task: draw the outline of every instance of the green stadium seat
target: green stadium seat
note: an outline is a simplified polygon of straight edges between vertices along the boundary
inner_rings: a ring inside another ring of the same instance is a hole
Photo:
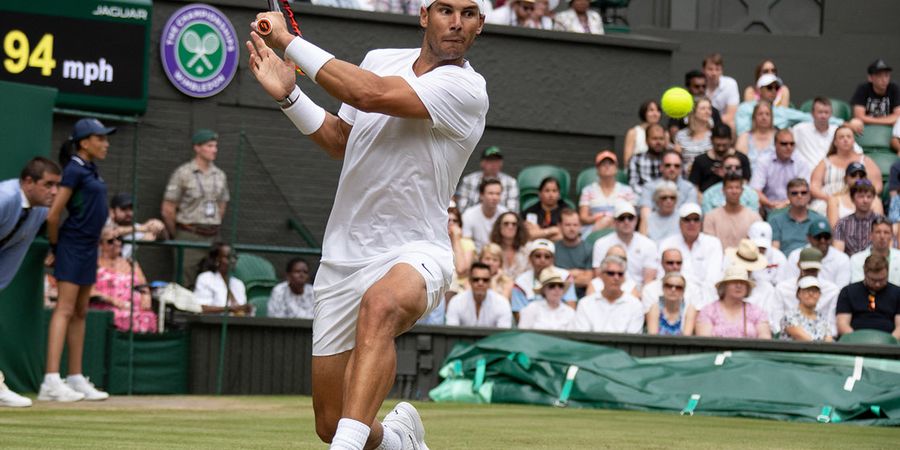
[[[595,167],[591,167],[583,170],[579,173],[576,180],[576,184],[575,199],[578,200],[580,199],[581,193],[585,187],[597,181],[598,179],[597,171]]]
[[[524,195],[520,195],[520,212],[524,212],[526,210],[539,202],[539,198],[537,194],[528,194]],[[571,209],[577,209],[575,204],[571,200],[567,198],[563,198],[564,203]]]
[[[594,231],[589,234],[585,240],[592,248],[595,241],[613,232],[613,228],[605,228],[603,229]]]
[[[868,329],[862,329],[841,336],[839,342],[843,343],[864,344],[878,344],[897,345],[898,343],[896,339],[889,333],[878,330]]]
[[[852,108],[848,103],[837,99],[831,98],[832,106],[832,116],[846,121],[852,118]],[[813,99],[805,101],[800,107],[800,110],[811,114],[812,110]]]
[[[891,126],[881,125],[866,125],[864,128],[863,134],[856,136],[856,141],[864,150],[875,149],[886,149],[890,152],[890,145],[892,130]]]
[[[268,296],[258,296],[250,298],[249,303],[253,306],[255,311],[254,314],[255,317],[267,317],[267,305],[269,298]]]
[[[265,258],[249,253],[240,253],[233,271],[233,275],[246,283],[251,281],[268,280],[277,280],[274,266]]]
[[[628,173],[626,169],[619,169],[617,172],[616,176],[616,180],[621,183],[627,185],[628,185],[629,181],[628,177]]]
[[[571,187],[571,176],[568,171],[560,167],[551,165],[538,165],[527,167],[521,170],[518,175],[517,180],[520,193],[520,209],[525,210],[524,205],[529,195],[536,195],[538,193],[540,184],[543,179],[547,177],[554,177],[560,184],[561,197],[568,200]]]
[[[865,150],[866,157],[871,159],[879,168],[881,171],[883,180],[886,184],[890,175],[890,168],[893,163],[897,161],[898,157],[894,152],[889,149],[874,149],[870,148]]]
[[[278,283],[278,281],[268,280],[264,280],[260,281],[252,281],[245,284],[246,290],[246,294],[248,298],[264,296],[268,298],[272,290]]]

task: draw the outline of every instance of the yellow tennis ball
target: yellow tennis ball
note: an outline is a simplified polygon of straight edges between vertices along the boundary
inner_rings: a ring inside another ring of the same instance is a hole
[[[693,97],[686,89],[679,87],[673,87],[665,91],[661,99],[661,107],[664,113],[672,118],[677,119],[683,118],[689,114],[693,107]]]

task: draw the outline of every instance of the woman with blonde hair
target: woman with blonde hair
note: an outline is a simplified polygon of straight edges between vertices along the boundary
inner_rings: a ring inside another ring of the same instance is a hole
[[[854,132],[848,125],[842,125],[836,129],[832,143],[825,158],[813,170],[810,180],[810,190],[813,200],[809,208],[825,216],[829,197],[839,193],[846,187],[845,180],[845,172],[852,162],[858,162],[864,165],[867,176],[875,188],[877,194],[881,193],[883,184],[881,171],[875,163],[864,155],[856,152],[855,147]]]
[[[674,139],[675,145],[674,149],[682,154],[683,158],[683,169],[685,174],[689,174],[694,159],[698,156],[709,151],[712,147],[711,139],[712,121],[712,105],[710,99],[706,97],[701,97],[696,99],[694,107],[689,116],[688,121],[688,126],[677,132]]]
[[[511,299],[514,283],[514,279],[510,277],[502,270],[503,250],[498,244],[493,243],[489,243],[482,247],[478,259],[480,262],[489,266],[491,275],[491,289],[500,294],[505,298]]]
[[[775,151],[774,140],[777,130],[773,124],[773,113],[772,104],[765,100],[759,100],[753,109],[751,129],[741,134],[734,145],[735,149],[745,154],[751,162],[751,170],[755,172],[757,160],[764,155]]]
[[[662,279],[662,295],[657,303],[652,305],[646,316],[647,335],[683,335],[683,330],[686,305],[684,296],[687,285],[686,278],[679,272],[667,272]]]

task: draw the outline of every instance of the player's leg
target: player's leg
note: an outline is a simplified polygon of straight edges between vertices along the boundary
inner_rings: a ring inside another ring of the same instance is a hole
[[[72,310],[66,334],[66,342],[68,345],[68,374],[82,374],[82,366],[87,312],[90,295],[92,290],[92,286],[79,286],[75,303]]]
[[[316,431],[318,436],[326,443],[331,443],[338,423],[341,417],[344,385],[344,377],[348,362],[351,355],[351,350],[337,354],[326,356],[312,356],[312,392]]]
[[[68,328],[76,306],[80,286],[71,282],[63,281],[59,281],[57,303],[51,316],[48,332],[48,343],[46,363],[46,373],[58,373],[62,354]]]

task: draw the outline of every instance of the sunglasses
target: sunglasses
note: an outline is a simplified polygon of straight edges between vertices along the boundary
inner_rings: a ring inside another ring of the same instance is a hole
[[[636,219],[637,218],[633,215],[622,215],[614,219],[618,222],[632,221]]]
[[[548,289],[562,289],[564,288],[564,284],[560,283],[552,283],[545,286]]]
[[[732,171],[741,169],[741,165],[725,165],[724,167],[726,171]]]
[[[691,223],[698,223],[702,220],[699,218],[682,218],[681,220],[682,222]]]
[[[679,291],[683,291],[685,287],[683,286],[685,285],[679,285],[667,283],[664,283],[664,288],[669,289],[674,289]]]
[[[549,260],[553,258],[553,255],[549,254],[541,253],[535,253],[531,255],[531,258],[536,259],[544,259]]]
[[[677,261],[671,260],[673,261],[664,261],[663,265],[682,265],[683,263],[683,261]]]
[[[682,165],[679,163],[664,163],[663,166],[665,168],[681,168]]]
[[[470,282],[473,283],[486,283],[490,281],[490,279],[489,278],[477,277],[470,277]]]
[[[833,237],[829,234],[824,233],[811,237],[815,240],[820,240],[818,241],[825,240],[829,240]]]
[[[808,191],[790,191],[789,194],[791,196],[804,196],[808,194],[810,192]]]
[[[108,245],[111,245],[117,242],[121,242],[121,239],[119,238],[113,238],[104,240],[100,241]]]
[[[771,85],[765,86],[764,86],[760,89],[769,90],[776,90],[780,87],[778,85],[772,84]]]
[[[795,146],[795,142],[791,141],[779,141],[779,144],[783,146]]]
[[[868,296],[868,307],[870,311],[875,311],[876,309],[876,302],[875,295],[871,293]]]
[[[664,201],[668,201],[666,200],[672,201],[676,200],[676,196],[661,196],[660,195],[659,200]]]
[[[620,271],[610,271],[606,270],[608,271],[604,271],[605,275],[606,275],[610,277],[623,277],[625,273]]]

